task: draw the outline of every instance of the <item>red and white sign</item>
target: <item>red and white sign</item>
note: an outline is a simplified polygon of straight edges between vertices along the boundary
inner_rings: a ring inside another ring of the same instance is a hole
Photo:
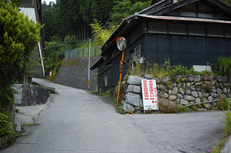
[[[142,80],[142,90],[143,102],[143,106],[144,110],[159,110],[158,106],[157,95],[156,80]]]

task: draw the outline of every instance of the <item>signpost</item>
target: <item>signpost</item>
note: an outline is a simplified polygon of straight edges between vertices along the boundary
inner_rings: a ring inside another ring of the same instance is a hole
[[[126,49],[127,43],[125,38],[123,37],[119,37],[116,39],[117,47],[121,52],[122,50],[122,58],[120,62],[120,71],[119,69],[120,74],[119,85],[117,99],[117,107],[119,103],[119,99],[121,84],[121,82],[123,70],[124,63],[123,65],[124,61],[124,50]]]
[[[142,80],[142,89],[143,105],[144,113],[145,111],[146,110],[159,110],[158,105],[157,95],[156,80]]]

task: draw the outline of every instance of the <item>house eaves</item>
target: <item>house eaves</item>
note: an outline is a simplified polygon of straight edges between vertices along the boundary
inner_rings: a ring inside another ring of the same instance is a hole
[[[231,10],[230,6],[229,6],[223,2],[219,0],[183,0],[181,1],[180,1],[176,3],[171,4],[163,7],[148,14],[149,15],[163,15],[169,12],[177,9],[186,5],[187,5],[197,2],[201,1],[202,2],[207,2],[215,6],[217,6],[227,13],[231,15]]]

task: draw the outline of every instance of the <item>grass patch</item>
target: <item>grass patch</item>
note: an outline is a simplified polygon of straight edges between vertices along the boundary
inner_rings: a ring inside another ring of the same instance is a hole
[[[38,124],[30,124],[24,123],[23,126],[38,126]]]

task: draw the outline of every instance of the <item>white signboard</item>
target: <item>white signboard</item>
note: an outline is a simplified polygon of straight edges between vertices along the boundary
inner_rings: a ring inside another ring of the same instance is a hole
[[[156,80],[142,80],[142,91],[143,101],[143,105],[144,111],[147,110],[159,110],[158,106],[157,95]]]

